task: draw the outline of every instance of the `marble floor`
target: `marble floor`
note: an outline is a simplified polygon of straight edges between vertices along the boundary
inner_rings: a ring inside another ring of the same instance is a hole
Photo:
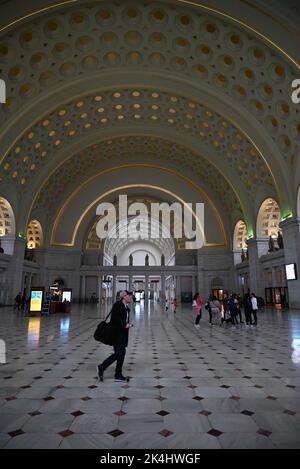
[[[218,448],[300,448],[300,311],[259,311],[258,326],[249,328],[242,324],[234,328],[230,326],[209,326],[206,310],[197,330],[193,324],[194,317],[189,305],[179,308],[176,313],[161,311],[159,304],[150,303],[146,312],[142,305],[137,305],[133,318],[135,326],[130,331],[130,340],[123,372],[132,378],[128,384],[113,382],[114,368],[106,370],[104,382],[99,384],[96,373],[96,365],[110,353],[111,349],[94,341],[92,336],[100,317],[105,314],[96,305],[74,305],[70,316],[58,315],[29,318],[8,308],[0,308],[0,338],[5,339],[7,350],[6,364],[0,364],[0,448],[142,448],[146,449],[173,448],[181,449]]]

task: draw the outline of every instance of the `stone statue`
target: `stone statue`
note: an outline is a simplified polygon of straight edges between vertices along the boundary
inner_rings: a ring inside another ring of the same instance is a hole
[[[282,234],[279,230],[278,232],[277,241],[279,249],[283,249],[284,247]]]
[[[268,241],[269,247],[269,251],[267,252],[273,252],[275,251],[275,247],[274,240],[270,234],[269,239],[269,243]]]
[[[242,249],[241,254],[241,261],[244,262],[246,258],[245,252],[244,249]]]
[[[113,265],[116,266],[117,264],[117,257],[116,253],[113,257]]]
[[[150,255],[146,254],[145,259],[145,266],[149,266],[149,256]]]
[[[26,245],[24,255],[24,259],[29,261],[34,262],[35,260],[34,255],[34,251],[33,249],[29,249]]]
[[[161,256],[161,265],[164,266],[165,264],[165,257],[163,253]]]
[[[129,266],[132,266],[133,264],[133,257],[131,254],[129,257]]]

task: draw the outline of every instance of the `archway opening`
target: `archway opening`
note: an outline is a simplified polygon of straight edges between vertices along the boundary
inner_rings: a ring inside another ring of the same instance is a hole
[[[239,220],[236,224],[235,226],[233,240],[233,245],[234,263],[235,265],[247,259],[247,227],[244,221],[243,220]]]
[[[131,224],[133,217],[129,217],[128,219],[122,220],[111,230],[106,239],[104,245],[104,261],[105,265],[109,265],[116,264],[122,266],[128,265],[137,266],[147,265],[152,266],[163,265],[174,265],[175,261],[175,246],[174,241],[169,230],[156,220],[149,217],[139,217],[139,228],[137,232],[136,226]],[[118,232],[118,237],[113,235]]]

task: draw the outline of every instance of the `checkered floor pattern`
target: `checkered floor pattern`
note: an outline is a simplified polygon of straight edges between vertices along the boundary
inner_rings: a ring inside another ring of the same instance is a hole
[[[93,305],[74,305],[70,315],[57,315],[29,318],[7,307],[0,310],[0,338],[5,339],[7,350],[6,364],[0,364],[0,448],[145,448],[197,449],[207,448],[300,448],[300,311],[259,310],[258,327],[209,325],[205,310],[198,329],[194,327],[194,316],[190,305],[182,305],[175,313],[162,311],[158,303],[150,302],[146,311],[142,305],[137,305],[131,316],[135,325],[130,331],[130,338],[123,373],[131,378],[127,384],[114,382],[114,366],[106,370],[102,384],[97,380],[96,365],[111,353],[110,347],[99,344],[92,337],[95,327],[106,312]]]

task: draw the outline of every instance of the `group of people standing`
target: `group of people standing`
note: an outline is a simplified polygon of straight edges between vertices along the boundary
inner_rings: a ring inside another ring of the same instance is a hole
[[[216,296],[210,295],[206,302],[203,300],[199,293],[195,293],[193,300],[193,308],[196,314],[195,323],[196,328],[200,327],[199,323],[202,316],[202,310],[203,306],[208,312],[209,316],[209,323],[212,327],[213,324],[219,324],[220,326],[224,323],[231,323],[234,328],[237,323],[244,324],[241,307],[243,307],[245,315],[246,326],[257,326],[257,319],[258,303],[256,295],[254,293],[245,295],[243,299],[234,293],[232,293],[229,297],[219,301]]]

